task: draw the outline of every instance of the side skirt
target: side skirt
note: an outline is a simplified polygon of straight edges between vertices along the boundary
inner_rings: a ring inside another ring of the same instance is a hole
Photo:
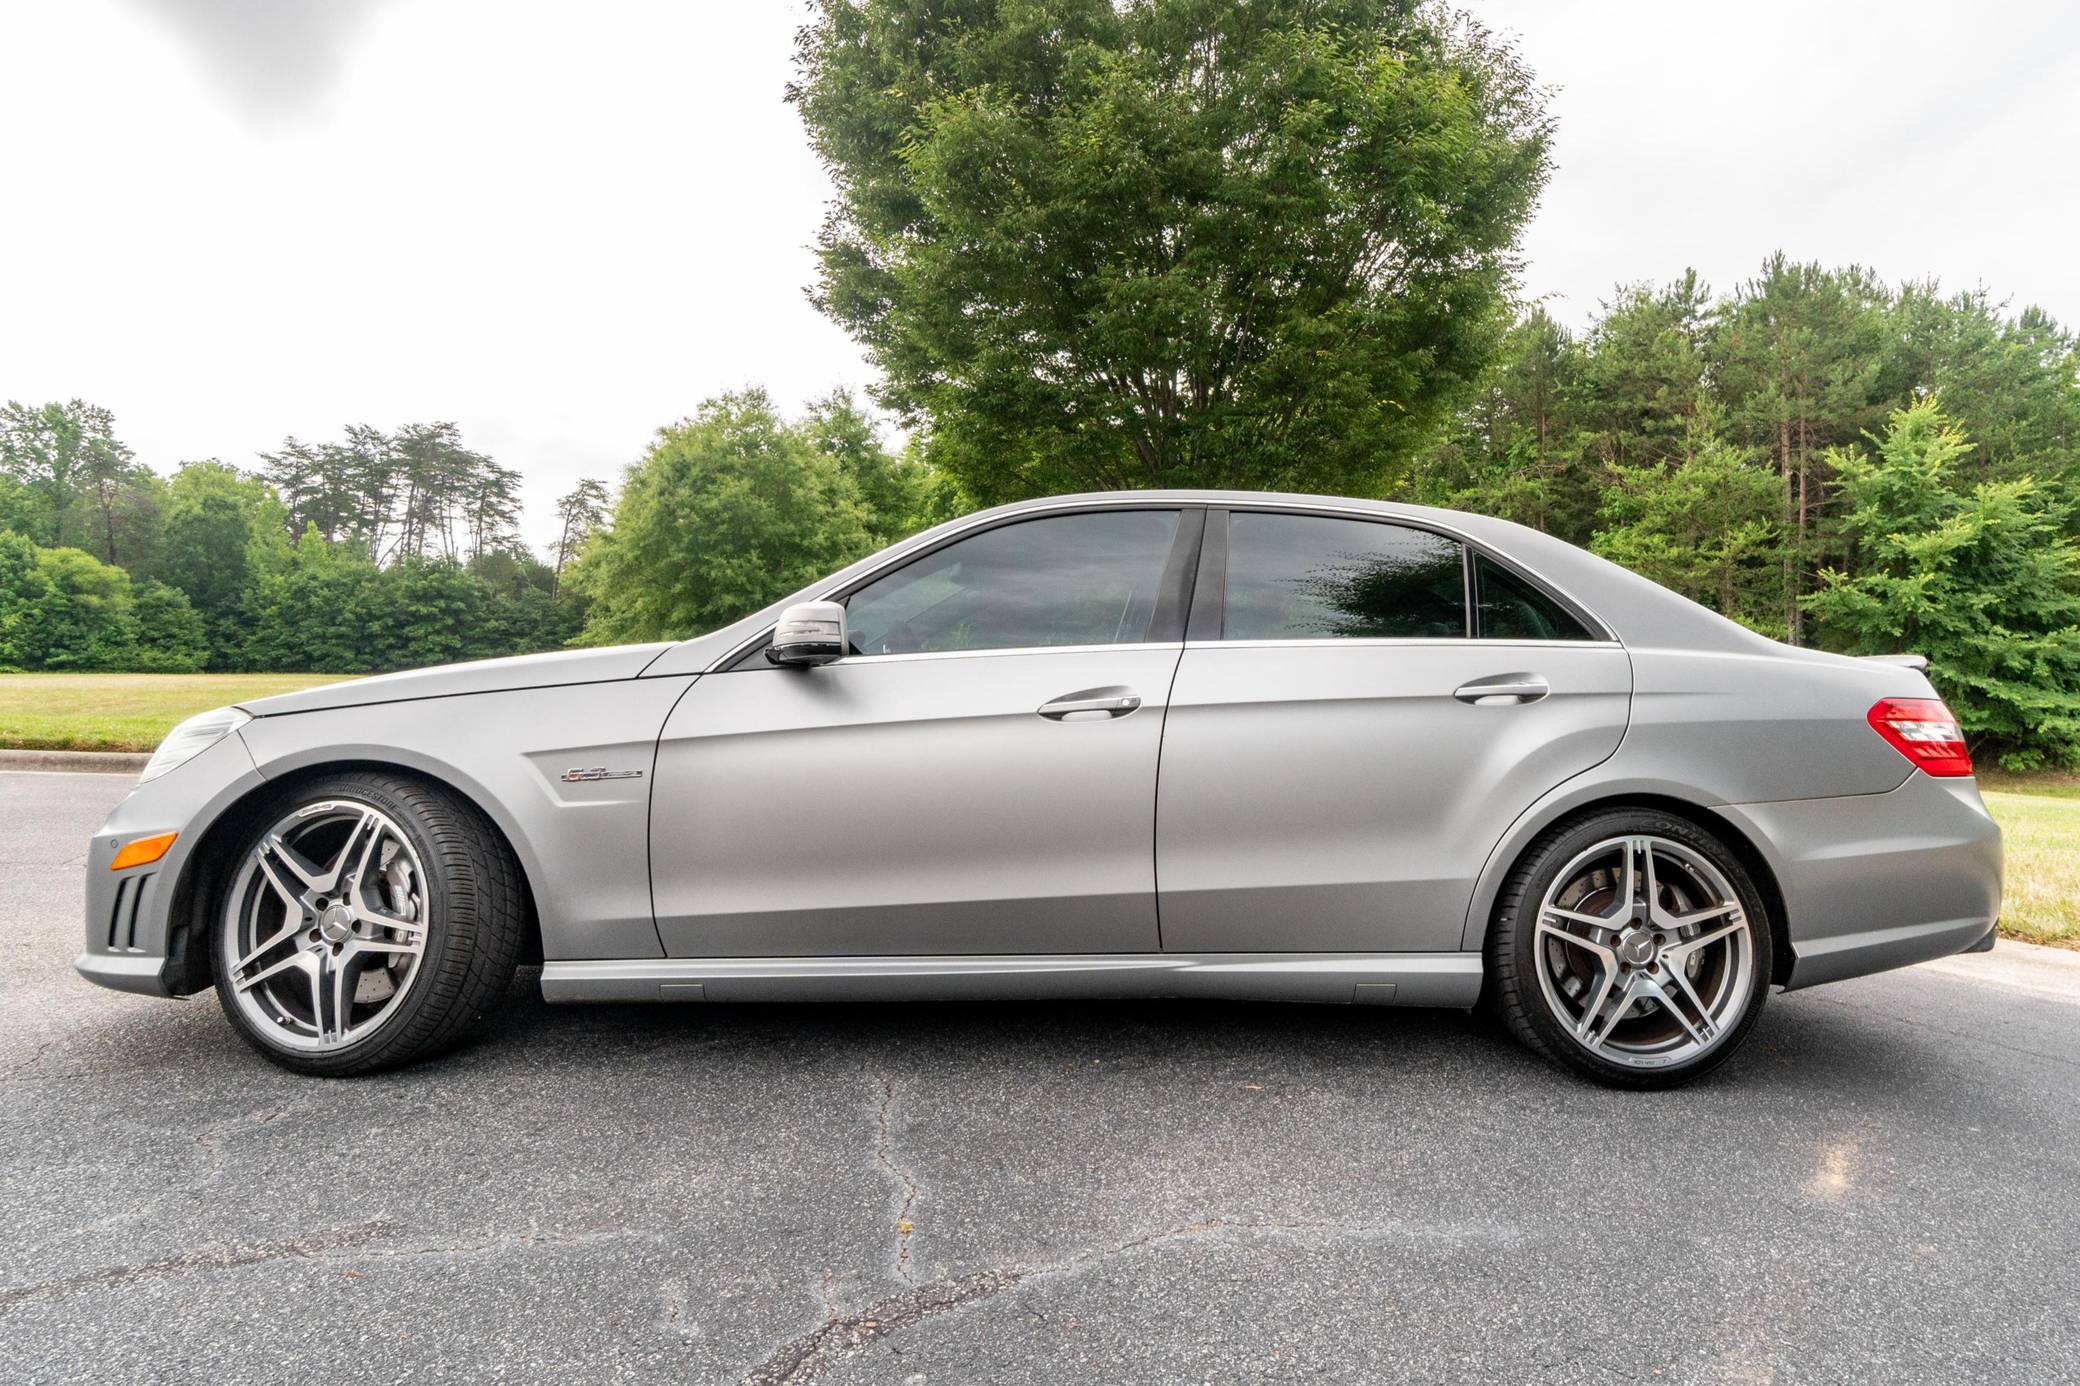
[[[1379,954],[1142,954],[581,960],[545,962],[540,985],[546,1001],[740,1001],[1197,997],[1470,1008],[1481,990],[1482,960],[1477,952]]]

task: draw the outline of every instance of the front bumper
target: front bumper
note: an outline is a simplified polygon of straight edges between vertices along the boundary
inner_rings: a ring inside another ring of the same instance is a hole
[[[161,996],[184,994],[206,984],[207,969],[194,966],[193,952],[207,943],[184,927],[188,890],[184,873],[209,828],[226,807],[263,782],[242,739],[235,731],[191,760],[134,791],[112,811],[89,845],[86,865],[85,948],[73,965],[87,980],[118,990]],[[160,861],[116,872],[109,868],[117,850],[130,840],[170,832],[179,836]]]
[[[1798,988],[1896,968],[1968,950],[1988,936],[1999,915],[2002,885],[2001,835],[1970,778],[1933,778],[1915,770],[1898,789],[1882,794],[1725,806],[1718,809],[1763,852],[1784,895],[1792,957],[1786,987]]]

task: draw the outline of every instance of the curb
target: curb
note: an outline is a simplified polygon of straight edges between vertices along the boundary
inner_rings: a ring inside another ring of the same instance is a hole
[[[1920,968],[1972,981],[2003,986],[2080,1006],[2080,950],[2031,944],[2020,940],[2001,938],[1994,950],[1984,954],[1959,954],[1920,964]]]
[[[144,753],[98,752],[56,750],[0,750],[0,772],[17,771],[135,775],[142,771],[150,756]]]

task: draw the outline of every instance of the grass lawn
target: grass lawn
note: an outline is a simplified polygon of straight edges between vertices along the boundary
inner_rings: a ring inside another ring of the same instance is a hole
[[[117,751],[150,751],[181,719],[212,708],[339,680],[339,676],[278,674],[0,674],[0,748]]]
[[[1985,802],[2002,829],[2005,858],[2005,885],[2001,933],[2034,942],[2080,949],[2080,793],[2060,796],[2006,792],[1991,789],[1982,791]]]

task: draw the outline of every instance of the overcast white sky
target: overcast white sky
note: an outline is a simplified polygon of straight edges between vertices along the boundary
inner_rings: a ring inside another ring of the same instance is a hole
[[[529,537],[546,537],[553,498],[584,474],[615,479],[655,429],[722,388],[762,382],[787,406],[871,376],[856,347],[803,301],[826,184],[783,97],[799,3],[447,3],[442,0],[70,0],[0,4],[0,276],[0,399],[86,398],[114,409],[122,437],[156,468],[211,455],[246,466],[286,435],[334,437],[345,423],[454,418],[469,441],[526,473]],[[1576,0],[1471,0],[1557,90],[1557,171],[1526,242],[1526,290],[1579,324],[1620,278],[1665,278],[1695,264],[1715,287],[1732,287],[1770,250],[1993,290],[2080,322],[2080,8],[2060,3],[1840,3],[1768,0],[1734,6]]]

